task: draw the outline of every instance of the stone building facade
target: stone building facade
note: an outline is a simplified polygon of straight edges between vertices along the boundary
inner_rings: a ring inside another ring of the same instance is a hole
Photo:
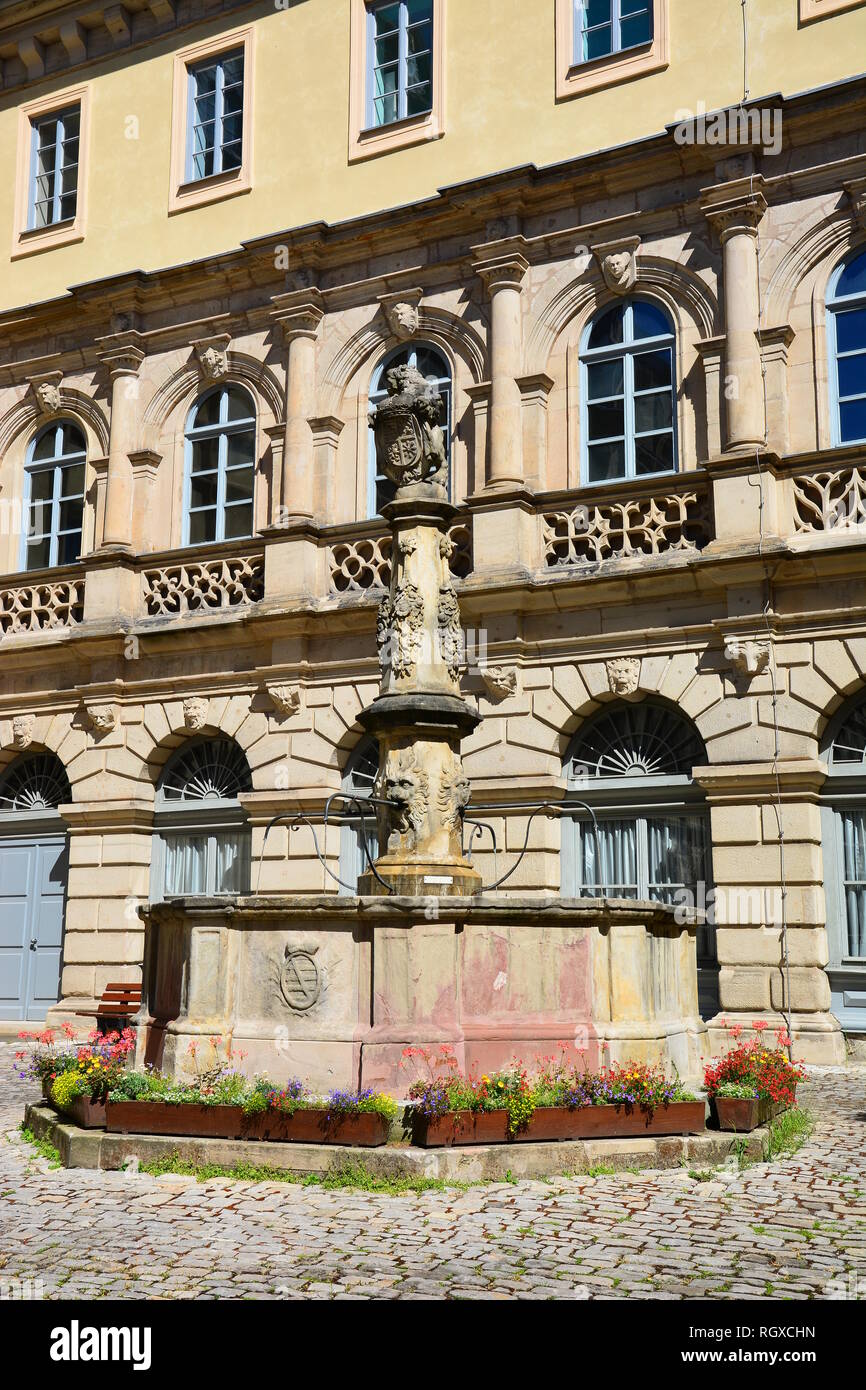
[[[361,151],[398,164],[379,206],[337,219],[227,236],[220,253],[108,265],[61,293],[20,293],[0,314],[0,914],[7,924],[0,1018],[67,1017],[95,1005],[107,983],[141,979],[143,905],[176,892],[337,892],[359,866],[355,823],[320,825],[328,795],[364,781],[371,758],[357,716],[377,692],[376,617],[390,562],[367,415],[388,363],[413,361],[445,387],[455,523],[453,565],[468,642],[462,687],[484,718],[463,746],[472,803],[498,834],[474,845],[474,860],[488,884],[517,860],[535,802],[564,808],[531,821],[527,854],[501,892],[672,896],[711,909],[702,944],[702,1002],[714,1044],[728,1021],[791,1020],[799,1055],[836,1064],[866,1028],[863,814],[866,803],[866,473],[866,167],[864,86],[840,69],[837,81],[736,107],[782,120],[779,152],[740,141],[735,120],[722,141],[693,139],[673,108],[641,137],[515,168],[507,158],[460,184],[404,198],[403,169],[428,149]],[[87,29],[80,54],[67,32],[62,84],[92,86],[89,120],[98,123],[101,48]],[[210,52],[248,16],[255,34],[290,17],[227,4],[206,26]],[[799,14],[791,0],[791,43],[810,27],[864,24],[863,7],[828,4],[828,15]],[[682,4],[654,8],[669,26],[667,65],[683,61]],[[5,104],[20,109],[32,95],[4,46]],[[293,828],[268,822],[296,807],[315,825]],[[617,88],[634,105],[653,68]],[[127,9],[132,43],[154,6]],[[446,64],[461,4],[449,0]],[[588,806],[604,829],[590,849]],[[523,986],[515,979],[504,990],[518,1009]],[[196,43],[193,16],[175,43]],[[30,259],[72,253],[46,246]]]

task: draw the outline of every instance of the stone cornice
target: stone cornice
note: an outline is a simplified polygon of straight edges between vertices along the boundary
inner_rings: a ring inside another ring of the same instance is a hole
[[[84,67],[109,59],[118,52],[129,53],[169,34],[191,29],[221,10],[225,15],[251,8],[254,0],[222,0],[221,5],[209,5],[209,14],[194,0],[148,0],[138,6],[83,0],[14,0],[0,5],[0,90],[4,93],[58,76],[65,82]]]

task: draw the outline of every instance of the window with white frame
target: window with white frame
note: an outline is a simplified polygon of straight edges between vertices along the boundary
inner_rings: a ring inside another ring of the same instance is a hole
[[[26,520],[23,538],[22,568],[29,571],[75,563],[81,554],[86,462],[86,446],[83,434],[75,424],[62,420],[45,427],[34,439],[28,448],[25,469],[25,490]]]
[[[584,330],[580,350],[582,390],[582,477],[585,484],[651,476],[677,470],[675,407],[675,330],[666,312],[658,305],[638,298],[614,305],[595,316]]]
[[[591,62],[651,42],[653,37],[653,0],[575,0],[575,63]]]
[[[166,765],[157,790],[155,825],[156,829],[152,889],[154,901],[179,896],[218,896],[250,891],[250,834],[237,796],[252,789],[250,770],[242,750],[229,738],[202,738],[189,743],[176,752]]]
[[[691,723],[670,706],[649,700],[606,707],[577,734],[568,755],[566,770],[569,796],[592,807],[596,820],[575,803],[571,816],[563,821],[562,864],[563,893],[572,896],[634,898],[704,909],[710,904],[711,861],[708,817],[701,791],[692,781],[691,768],[706,761],[703,742]],[[703,1009],[715,1010],[716,952],[714,930],[709,923],[698,928],[698,967]]]
[[[846,1030],[866,1033],[866,700],[861,693],[853,705],[849,704],[829,726],[822,751],[828,765],[828,777],[822,791],[822,830],[829,957],[827,969],[831,988],[831,1008]]]
[[[186,175],[188,183],[242,168],[243,153],[244,52],[241,48],[218,56],[209,57],[188,67],[188,97]]]
[[[340,836],[340,891],[345,894],[353,890],[345,885],[357,884],[358,876],[369,867],[363,846],[364,834],[370,858],[375,859],[378,852],[377,826],[374,808],[363,808],[363,816],[348,802],[334,803],[341,815]],[[372,796],[379,763],[379,745],[375,739],[369,738],[362,741],[355,750],[346,768],[342,783],[342,791],[362,799]]]
[[[74,220],[77,210],[81,113],[80,104],[62,110],[43,114],[33,118],[31,125],[31,162],[28,230],[42,229]]]
[[[452,420],[452,383],[450,366],[443,354],[433,347],[422,343],[413,343],[391,353],[378,365],[371,382],[369,405],[371,410],[388,395],[385,382],[387,372],[394,367],[406,365],[416,368],[434,387],[442,397],[443,407],[440,422],[445,439],[446,452],[450,465]],[[393,500],[395,486],[378,467],[373,430],[369,430],[369,457],[367,511],[370,518],[377,515],[385,504]]]
[[[194,545],[250,536],[253,530],[253,510],[255,475],[256,419],[254,402],[246,391],[234,385],[225,385],[213,389],[197,402],[190,415],[186,433],[185,499],[183,544]]]
[[[433,103],[433,0],[371,0],[367,5],[367,83],[366,122],[369,129],[378,128],[431,111]]]
[[[827,305],[831,361],[830,378],[831,384],[832,433],[834,446],[866,442],[866,250],[836,269],[830,283]]]

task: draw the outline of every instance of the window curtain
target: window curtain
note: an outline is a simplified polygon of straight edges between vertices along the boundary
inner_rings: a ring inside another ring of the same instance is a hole
[[[214,893],[219,894],[242,893],[247,887],[247,876],[245,872],[247,843],[246,837],[237,832],[214,836]]]
[[[592,823],[581,822],[582,863],[583,867],[583,892],[589,896],[638,897],[637,850],[637,828],[635,820],[598,820],[598,853]]]
[[[847,924],[848,954],[855,957],[866,957],[866,808],[854,808],[841,812],[844,856],[845,893]]]
[[[699,882],[706,882],[706,825],[702,817],[680,817],[669,819],[648,820],[648,873],[650,898],[668,903],[682,902],[682,895],[675,897],[675,890],[685,888],[695,894]]]
[[[165,836],[165,897],[207,893],[207,836],[181,835]]]

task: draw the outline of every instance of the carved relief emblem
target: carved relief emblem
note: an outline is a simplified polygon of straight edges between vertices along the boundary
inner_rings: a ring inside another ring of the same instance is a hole
[[[375,435],[377,460],[381,469],[398,488],[425,481],[446,490],[448,470],[444,433],[439,423],[442,413],[442,398],[438,391],[416,368],[404,365],[393,368],[386,373],[386,386],[389,394],[370,414],[369,419]]]
[[[605,283],[614,294],[623,295],[632,290],[637,280],[637,269],[636,254],[641,238],[633,237],[613,242],[601,243],[594,246],[593,251],[599,263]]]
[[[193,343],[203,376],[209,380],[217,381],[227,374],[228,369],[227,354],[229,345],[231,340],[229,335],[218,335],[213,337],[199,340]]]
[[[440,785],[437,801],[438,808],[445,826],[454,833],[459,833],[462,822],[463,813],[470,800],[471,788],[460,758],[455,758],[451,772],[444,777]]]
[[[419,306],[415,303],[402,300],[385,304],[384,309],[388,325],[393,335],[402,341],[408,340],[418,332],[420,321]]]
[[[19,749],[25,749],[32,743],[35,724],[35,717],[31,714],[12,716],[12,740],[13,746]]]
[[[297,713],[301,706],[301,691],[299,685],[293,685],[275,683],[267,684],[266,688],[276,710],[281,716],[288,717]]]
[[[502,666],[486,666],[479,668],[479,673],[488,695],[492,700],[501,701],[515,694],[517,687],[517,673],[515,668]]]
[[[208,708],[208,701],[202,697],[194,696],[183,699],[182,706],[184,728],[193,731],[203,728],[207,720]]]
[[[62,378],[61,373],[55,372],[40,378],[32,378],[31,384],[36,402],[41,415],[45,417],[49,417],[57,413],[61,407],[61,392],[60,385]]]
[[[463,656],[463,641],[459,603],[456,593],[450,582],[440,585],[437,618],[438,637],[441,655],[452,681],[456,683],[459,679],[460,667]]]
[[[113,704],[92,704],[84,706],[87,720],[95,734],[107,734],[116,727],[118,720],[118,714],[117,707]]]
[[[318,950],[317,946],[294,949],[287,945],[280,973],[280,989],[283,997],[289,1008],[296,1012],[306,1012],[316,1004],[320,997],[322,985],[322,977],[318,964],[314,958]]]
[[[389,667],[396,678],[410,678],[414,673],[423,642],[424,602],[418,587],[413,582],[403,581],[396,586],[394,596],[385,596],[379,606],[377,621],[377,642],[380,664],[383,670]]]
[[[641,663],[639,658],[627,657],[611,659],[605,663],[609,687],[611,693],[622,696],[634,693],[638,687],[640,676]]]
[[[767,667],[770,657],[769,644],[750,639],[743,641],[731,637],[726,642],[724,651],[725,657],[739,674],[750,678],[760,673]]]

